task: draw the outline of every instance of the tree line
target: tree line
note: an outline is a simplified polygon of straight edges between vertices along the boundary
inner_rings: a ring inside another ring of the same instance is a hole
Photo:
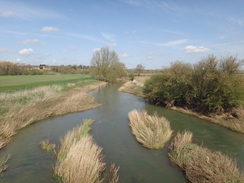
[[[237,73],[243,62],[232,56],[221,59],[217,59],[214,55],[211,55],[195,64],[184,63],[179,61],[172,63],[170,67],[163,69],[161,73],[153,76],[145,83],[144,92],[147,100],[157,105],[186,107],[194,111],[204,113],[204,114],[214,112],[225,112],[229,111],[238,105],[241,93],[240,89],[243,82],[242,78]]]
[[[0,75],[33,75],[52,74],[58,73],[65,74],[85,74],[89,73],[90,69],[90,66],[76,65],[68,65],[52,66],[48,66],[44,64],[41,64],[37,66],[23,64],[8,62],[10,61],[3,61],[1,62],[0,63]]]

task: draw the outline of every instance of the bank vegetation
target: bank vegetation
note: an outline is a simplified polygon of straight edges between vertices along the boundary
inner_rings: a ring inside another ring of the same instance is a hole
[[[159,149],[164,147],[164,146],[170,138],[173,132],[170,127],[170,123],[167,119],[163,117],[159,117],[159,116],[155,114],[153,115],[149,115],[144,111],[140,112],[136,110],[134,110],[128,113],[130,122],[130,126],[133,134],[136,138],[138,142],[142,144],[145,147],[151,149]]]
[[[0,149],[5,146],[18,131],[26,126],[31,124],[34,122],[46,119],[52,116],[62,115],[67,113],[78,112],[98,107],[100,104],[95,103],[94,98],[88,95],[88,92],[105,85],[107,83],[101,82],[97,82],[95,83],[89,84],[82,87],[75,88],[71,90],[64,92],[59,92],[63,89],[59,86],[45,86],[32,89],[24,91],[19,91],[11,93],[1,93],[0,96],[1,104],[4,105],[4,109],[2,105],[1,108],[7,111],[1,111],[5,114],[0,115]]]
[[[57,157],[57,162],[55,166],[55,174],[60,178],[62,182],[67,183],[101,183],[106,182],[113,183],[117,183],[119,179],[118,173],[118,169],[114,164],[109,167],[106,173],[106,164],[104,161],[104,157],[102,153],[102,148],[97,145],[94,141],[91,135],[89,135],[90,125],[94,122],[91,120],[84,120],[83,124],[74,129],[70,131],[61,139],[61,143]]]
[[[242,94],[242,89],[244,81],[242,76],[237,73],[243,62],[236,59],[238,58],[232,56],[221,59],[217,59],[215,56],[211,55],[206,58],[193,65],[181,62],[176,62],[172,63],[170,68],[163,69],[161,73],[153,76],[145,83],[143,90],[146,99],[151,103],[171,108],[181,108],[194,113],[209,117],[214,122],[238,132],[244,133],[244,122],[243,109],[240,105]]]
[[[244,174],[239,170],[234,162],[227,156],[219,152],[212,151],[208,149],[193,143],[192,140],[192,132],[186,131],[182,133],[178,133],[172,141],[170,145],[170,151],[169,155],[172,162],[180,167],[185,173],[187,178],[190,182],[197,183],[240,183],[244,182]]]

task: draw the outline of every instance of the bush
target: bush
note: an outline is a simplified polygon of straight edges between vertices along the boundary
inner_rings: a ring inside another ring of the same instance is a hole
[[[162,70],[162,73],[151,77],[151,79],[146,82],[143,92],[147,100],[158,105],[186,107],[202,113],[219,112],[223,112],[230,111],[237,106],[240,98],[240,93],[241,83],[240,76],[235,73],[241,67],[241,62],[235,57],[227,57],[221,60],[217,60],[215,56],[211,55],[194,65],[187,64],[180,62],[173,63],[170,68]]]

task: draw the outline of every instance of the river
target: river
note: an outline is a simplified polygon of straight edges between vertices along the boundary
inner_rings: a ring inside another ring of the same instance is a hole
[[[172,165],[168,157],[168,149],[166,147],[161,150],[149,150],[138,144],[131,132],[129,125],[128,114],[132,109],[145,110],[151,115],[155,112],[168,118],[174,131],[174,135],[179,131],[183,131],[187,129],[193,132],[193,142],[211,149],[220,151],[235,159],[239,168],[244,172],[244,135],[229,130],[223,127],[198,119],[198,118],[160,107],[148,104],[143,99],[127,93],[117,92],[118,85],[111,85],[98,89],[90,93],[102,106],[92,110],[55,117],[34,124],[23,129],[14,137],[12,142],[0,152],[0,157],[10,153],[11,157],[8,164],[9,166],[6,172],[0,176],[0,183],[56,183],[57,181],[53,176],[53,167],[55,163],[55,156],[42,150],[39,145],[39,141],[49,138],[52,143],[59,143],[59,139],[64,136],[67,131],[78,125],[85,119],[91,119],[95,120],[91,132],[97,144],[103,148],[106,163],[114,163],[119,167],[120,183],[180,183],[188,182],[184,175],[178,167]]]

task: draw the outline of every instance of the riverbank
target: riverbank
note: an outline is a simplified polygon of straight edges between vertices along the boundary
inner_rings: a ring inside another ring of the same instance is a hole
[[[240,105],[240,107],[234,110],[233,114],[229,113],[225,113],[220,115],[214,114],[207,116],[191,111],[193,110],[176,107],[168,107],[169,109],[174,110],[180,112],[198,117],[198,118],[206,120],[225,127],[233,131],[241,133],[244,133],[244,107]],[[123,84],[124,85],[119,88],[119,91],[128,93],[133,94],[140,97],[144,97],[142,90],[143,87],[146,80],[150,78],[149,76],[137,77],[139,76],[137,76],[134,81],[128,81]],[[237,117],[232,117],[234,113]]]
[[[0,126],[0,149],[10,142],[11,139],[18,131],[26,126],[38,121],[52,117],[69,113],[85,111],[86,110],[95,108],[101,105],[95,102],[94,98],[88,95],[88,92],[92,91],[99,87],[105,86],[107,84],[104,82],[96,82],[94,83],[88,84],[81,87],[78,87],[65,92],[60,93],[56,93],[52,95],[46,97],[42,97],[37,100],[30,102],[25,105],[17,105],[13,107],[5,114],[0,118],[1,123]]]

